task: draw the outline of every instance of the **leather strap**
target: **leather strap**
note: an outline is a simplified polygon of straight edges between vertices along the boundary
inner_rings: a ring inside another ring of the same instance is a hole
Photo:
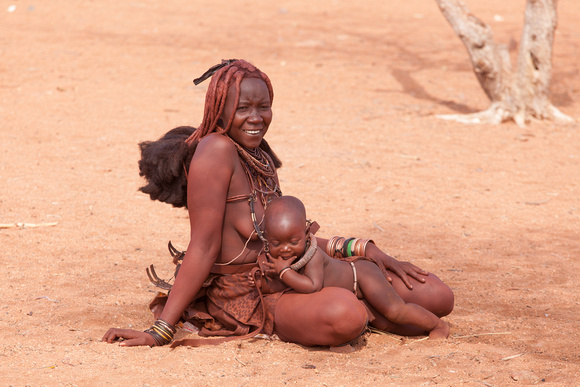
[[[236,264],[222,265],[214,264],[210,271],[213,274],[235,274],[252,270],[258,267],[257,261],[252,263],[242,264]]]

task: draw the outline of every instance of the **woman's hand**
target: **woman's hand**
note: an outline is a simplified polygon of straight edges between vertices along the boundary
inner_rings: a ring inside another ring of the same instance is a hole
[[[145,332],[128,329],[110,328],[105,334],[101,340],[106,342],[112,343],[120,339],[124,340],[118,345],[123,346],[144,346],[146,345],[151,347],[156,345],[155,341],[151,335]]]
[[[401,262],[386,254],[382,253],[381,258],[376,260],[383,273],[388,281],[392,283],[392,278],[387,271],[388,270],[396,274],[409,289],[413,289],[413,287],[409,280],[408,276],[413,278],[420,282],[424,283],[426,279],[422,277],[429,275],[429,273],[413,264],[409,262]]]

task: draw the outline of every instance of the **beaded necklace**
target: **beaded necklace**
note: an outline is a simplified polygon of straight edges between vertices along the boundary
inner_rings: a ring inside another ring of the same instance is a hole
[[[259,175],[266,177],[274,177],[276,173],[275,169],[272,166],[268,156],[266,155],[265,151],[260,148],[248,149],[244,148],[234,141],[234,143],[237,149],[239,154],[246,163]]]
[[[317,241],[313,234],[309,233],[307,243],[304,254],[300,259],[296,261],[290,266],[292,270],[297,271],[306,265],[313,257],[316,252],[317,248]]]
[[[230,138],[234,144],[241,159],[246,174],[251,182],[252,195],[257,197],[258,195],[265,209],[272,196],[282,196],[281,191],[275,179],[276,171],[269,157],[262,148],[246,149]]]
[[[260,148],[248,149],[244,148],[228,136],[236,148],[242,162],[243,169],[247,176],[250,183],[251,193],[249,199],[251,217],[255,232],[262,242],[267,243],[260,226],[260,222],[257,221],[254,204],[259,198],[264,209],[273,196],[282,196],[282,192],[275,179],[276,171],[269,157],[265,151]]]

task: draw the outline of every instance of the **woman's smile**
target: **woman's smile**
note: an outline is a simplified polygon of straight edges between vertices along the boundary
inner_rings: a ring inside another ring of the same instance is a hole
[[[236,91],[235,85],[229,86],[227,102],[222,115],[222,120],[225,127],[231,120],[231,124],[228,134],[231,138],[243,147],[247,149],[257,148],[260,144],[267,131],[272,119],[271,101],[267,86],[263,80],[255,78],[244,78],[240,84],[240,91],[239,100],[237,106],[234,105],[235,101]]]

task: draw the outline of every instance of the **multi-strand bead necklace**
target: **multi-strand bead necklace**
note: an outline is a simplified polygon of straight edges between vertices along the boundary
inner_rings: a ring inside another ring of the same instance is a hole
[[[260,148],[247,149],[232,140],[243,162],[245,170],[252,182],[252,190],[256,192],[265,208],[269,200],[272,195],[279,196],[281,195],[281,191],[275,179],[276,171],[265,151]]]

